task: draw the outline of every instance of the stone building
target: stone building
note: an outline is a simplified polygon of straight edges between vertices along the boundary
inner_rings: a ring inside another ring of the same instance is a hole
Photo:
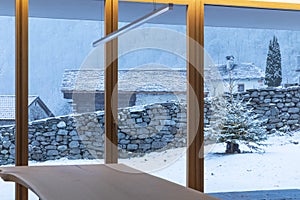
[[[15,123],[15,96],[13,95],[0,95],[0,126],[3,125],[10,125]],[[49,117],[53,117],[54,115],[53,114],[41,99],[37,96],[29,96],[28,99],[28,108],[29,112],[28,115],[29,121],[32,121]]]
[[[130,107],[136,105],[143,105],[153,103],[157,103],[175,100],[176,101],[181,101],[186,99],[186,71],[179,69],[135,69],[131,70],[118,70],[118,89],[114,92],[118,92],[118,101],[119,107]],[[79,113],[96,111],[104,109],[104,71],[96,69],[85,69],[83,70],[65,70],[63,78],[61,91],[62,91],[65,99],[69,99],[74,111]]]
[[[225,92],[229,92],[229,88],[230,82],[233,87],[233,93],[240,92],[244,92],[248,89],[258,89],[264,87],[264,72],[260,68],[256,66],[252,63],[234,63],[234,56],[226,56],[226,64],[216,65],[212,67],[206,67],[205,72],[205,78],[208,83],[206,89],[210,96],[215,96],[221,94]]]
[[[122,69],[118,70],[118,89],[115,90],[118,92],[118,107],[130,107],[136,105],[141,105],[171,101],[185,101],[187,88],[186,78],[187,74],[185,69],[154,68],[143,68],[127,70]],[[81,69],[79,70],[65,70],[63,78],[61,90],[65,99],[68,99],[72,107],[73,112],[83,113],[84,112],[91,112],[100,110],[104,110],[104,71],[97,69]],[[243,92],[247,89],[255,89],[263,87],[264,74],[259,68],[251,63],[245,63],[235,64],[232,58],[230,67],[228,67],[229,62],[223,65],[215,65],[211,68],[205,67],[205,96],[209,95],[214,96],[228,91],[224,85],[229,82],[230,79],[234,80],[236,85],[233,92]]]

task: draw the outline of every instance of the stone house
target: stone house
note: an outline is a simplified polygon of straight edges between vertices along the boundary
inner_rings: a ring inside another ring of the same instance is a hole
[[[0,95],[0,126],[5,125],[10,125],[15,123],[15,100],[16,100],[14,95]],[[50,117],[54,117],[53,113],[52,113],[42,100],[37,96],[29,96],[28,99],[28,112],[29,110],[28,116],[28,120],[31,121]]]
[[[152,69],[145,68],[127,70],[121,69],[118,72],[118,107],[129,107],[137,105],[143,105],[153,103],[158,103],[170,101],[185,101],[187,88],[186,77],[186,69],[168,69],[164,68]],[[92,69],[68,70],[64,71],[61,90],[65,99],[68,99],[73,111],[78,113],[104,110],[104,70]],[[240,64],[233,64],[231,68],[228,68],[228,64],[216,66],[215,64],[213,68],[205,68],[205,96],[210,95],[216,95],[221,93],[228,92],[225,85],[229,82],[230,78],[235,82],[234,92],[243,92],[247,89],[255,89],[263,87],[263,83],[264,75],[260,69],[251,63],[242,63]]]
[[[181,101],[186,99],[186,70],[178,69],[162,69],[146,69],[118,70],[118,101],[119,107],[130,107],[136,105],[143,105],[151,103],[157,103],[175,100],[176,101]],[[104,109],[104,71],[97,69],[86,69],[82,70],[65,70],[63,78],[61,90],[65,99],[69,99],[70,104],[72,104],[73,111],[78,113],[95,111]]]
[[[264,72],[260,68],[256,66],[252,63],[234,63],[234,56],[226,56],[227,61],[226,64],[216,65],[212,67],[208,67],[205,69],[206,89],[210,96],[214,96],[219,94],[223,94],[225,92],[229,92],[229,85],[232,85],[233,89],[233,93],[242,92],[246,91],[248,89],[258,89],[264,87]]]

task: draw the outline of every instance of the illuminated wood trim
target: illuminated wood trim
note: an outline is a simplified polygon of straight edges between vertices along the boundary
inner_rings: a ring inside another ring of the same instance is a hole
[[[213,5],[228,6],[247,7],[257,8],[276,9],[296,10],[300,10],[300,4],[298,3],[277,2],[264,1],[256,0],[229,0],[231,1],[225,0],[204,0],[204,4],[207,5]]]
[[[15,36],[16,44],[15,58],[16,62],[15,70],[16,86],[15,90],[16,98],[16,117],[15,115],[16,122],[15,149],[16,147],[15,156],[15,162],[16,166],[28,166],[28,0],[15,0],[16,12],[15,24],[16,32]],[[16,184],[15,195],[15,200],[28,200],[28,189],[19,184]]]
[[[189,85],[187,94],[187,142],[188,146],[187,153],[187,186],[194,189],[204,192],[204,148],[202,148],[204,143],[204,80],[203,76],[204,70],[204,56],[203,52],[204,40],[204,6],[203,1],[195,1],[195,3],[188,6],[187,13],[187,33],[188,37],[187,48],[187,78]]]
[[[118,40],[114,38],[114,40],[107,42],[105,46],[105,164],[113,163],[117,163],[118,159],[118,149],[117,126],[118,120],[117,116],[118,102],[118,97],[117,93],[118,89],[117,87],[118,75]],[[105,0],[105,34],[107,35],[114,31],[118,29],[118,0]]]
[[[296,10],[300,10],[300,5],[299,3],[285,2],[274,2],[258,0],[229,0],[231,1],[225,0],[202,0],[204,1],[204,5],[214,5],[227,6],[248,7],[256,8],[277,9]],[[166,3],[171,3],[179,5],[187,5],[192,4],[193,0],[169,0],[171,1],[165,0],[156,0],[155,3],[162,3],[168,4]],[[138,2],[149,3],[153,3],[153,0],[122,0],[120,1],[129,2]],[[199,1],[201,0],[196,0]]]
[[[178,4],[176,5],[186,5],[190,4],[191,0],[155,0],[155,2],[155,3],[160,4],[166,4],[173,3],[174,5]],[[122,1],[125,2],[131,2],[135,3],[133,2],[142,3],[153,3],[154,1],[152,0],[120,0],[122,3]]]

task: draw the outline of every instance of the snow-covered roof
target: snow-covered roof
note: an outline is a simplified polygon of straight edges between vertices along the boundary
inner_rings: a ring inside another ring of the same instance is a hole
[[[237,64],[234,64],[229,70],[226,64],[224,64],[216,66],[216,68],[220,74],[219,78],[220,77],[222,77],[223,80],[229,80],[230,78],[230,72],[231,74],[231,78],[234,79],[238,79],[240,80],[247,79],[251,80],[256,79],[262,79],[264,78],[264,74],[262,70],[258,67],[256,66],[252,63],[241,63]],[[218,78],[213,71],[209,71],[211,72],[206,74],[211,74],[209,78],[214,79],[218,79]]]
[[[177,69],[176,70],[168,69],[141,69],[137,70],[133,69],[134,70],[118,70],[118,89],[121,93],[122,91],[129,92],[186,92],[186,71]],[[75,91],[80,92],[104,92],[104,71],[96,69],[85,69],[83,70],[65,70],[62,83],[62,92],[71,92]]]
[[[15,95],[0,95],[0,120],[15,120]],[[37,101],[39,101],[40,104],[47,113],[49,113],[49,116],[53,116],[53,114],[51,112],[45,105],[38,96],[35,96],[31,95],[33,96],[28,96],[28,107],[32,104]]]
[[[118,70],[118,92],[128,92],[149,93],[153,92],[157,93],[164,92],[186,92],[186,69],[162,69],[144,69],[122,70]],[[92,69],[70,70],[66,69],[64,73],[61,90],[63,93],[82,92],[95,93],[104,91],[104,70]],[[243,63],[241,64],[235,64],[231,71],[233,79],[264,79],[264,74],[261,69],[250,63]],[[213,70],[205,69],[205,79],[215,80],[220,79],[225,80],[229,80],[229,72],[225,65],[214,66]],[[218,70],[219,76],[216,76],[216,70]]]

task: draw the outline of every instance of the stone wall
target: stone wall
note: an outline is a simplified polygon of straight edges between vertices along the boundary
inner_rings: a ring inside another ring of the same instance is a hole
[[[71,159],[84,159],[103,158],[104,152],[104,112],[99,112],[57,117],[34,121],[29,123],[29,160],[43,161],[65,157]],[[119,122],[118,136],[119,158],[125,158],[143,155],[144,153],[154,151],[160,151],[169,148],[186,146],[186,105],[182,105],[177,103],[162,103],[143,106],[120,109],[118,114]],[[5,126],[0,128],[0,165],[14,163],[15,151],[15,126]]]
[[[246,102],[250,101],[248,105],[249,109],[253,109],[253,112],[259,115],[262,119],[266,119],[266,125],[268,132],[275,129],[283,132],[297,130],[300,126],[299,127],[300,119],[300,86],[292,86],[294,87],[282,88],[271,88],[255,89],[251,89],[239,94],[238,96]],[[210,108],[210,101],[207,100],[205,104],[205,124],[208,125],[213,114]]]
[[[291,131],[295,130],[299,128],[300,116],[300,86],[293,86],[295,87],[281,88],[267,88],[258,90],[254,89],[249,90],[246,92],[241,94],[245,101],[250,101],[250,108],[252,108],[255,113],[259,115],[263,118],[267,119],[266,125],[268,130],[276,129],[278,130],[285,131],[289,130]]]
[[[64,157],[71,159],[84,159],[103,158],[104,146],[104,112],[99,112],[57,117],[30,122],[29,127],[29,156],[31,160],[42,161]],[[133,107],[120,109],[118,115],[119,122],[118,136],[119,158],[125,158],[142,155],[145,153],[153,151],[160,151],[168,148],[181,147],[186,146],[186,104],[172,103],[160,103],[150,105]],[[275,129],[283,131],[289,131],[298,129],[300,120],[300,86],[294,86],[296,87],[268,89],[252,89],[238,95],[246,101],[249,101],[249,107],[257,114],[263,118],[267,119],[266,124],[268,131]],[[4,126],[0,128],[0,165],[14,163],[15,149],[14,126]],[[205,111],[205,124],[208,125],[213,114],[210,109],[210,102],[206,99],[204,111]]]

